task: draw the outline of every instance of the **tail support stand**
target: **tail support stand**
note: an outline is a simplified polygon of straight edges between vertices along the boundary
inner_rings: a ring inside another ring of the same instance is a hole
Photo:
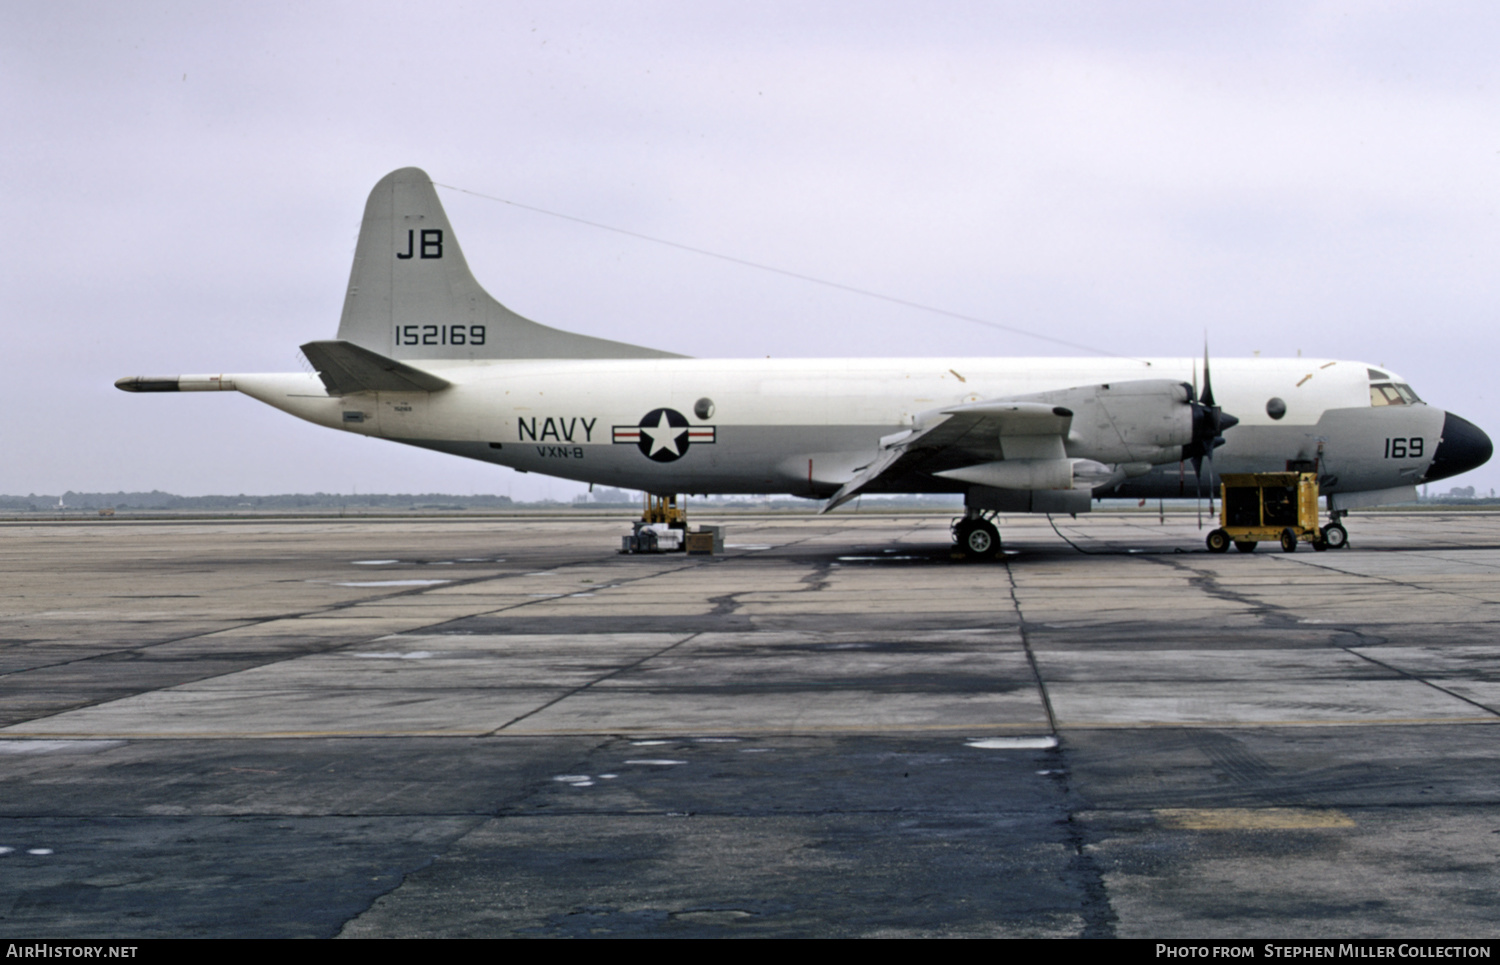
[[[645,493],[643,497],[643,514],[639,525],[663,524],[673,529],[687,530],[687,520],[685,507],[679,507],[677,495],[660,495]]]
[[[678,496],[644,493],[642,518],[634,523],[631,536],[622,537],[622,553],[652,553],[685,551],[692,555],[715,555],[724,553],[724,526],[700,526],[697,532],[689,532],[685,505],[679,506]]]

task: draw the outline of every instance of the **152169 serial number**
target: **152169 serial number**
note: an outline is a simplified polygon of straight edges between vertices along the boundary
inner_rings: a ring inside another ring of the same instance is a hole
[[[464,325],[413,324],[397,326],[395,330],[396,344],[404,346],[444,346],[448,345],[459,346],[467,345],[480,346],[486,344],[486,326],[482,324]]]

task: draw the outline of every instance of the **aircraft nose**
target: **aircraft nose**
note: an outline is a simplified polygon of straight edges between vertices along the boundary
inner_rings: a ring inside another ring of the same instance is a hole
[[[1438,480],[1457,475],[1475,468],[1487,462],[1493,453],[1493,443],[1486,433],[1470,422],[1448,411],[1445,416],[1443,430],[1430,467],[1425,476],[1426,481]]]

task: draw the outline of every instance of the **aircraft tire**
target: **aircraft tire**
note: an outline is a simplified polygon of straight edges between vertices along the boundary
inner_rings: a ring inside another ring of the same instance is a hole
[[[962,521],[956,528],[958,547],[969,558],[980,560],[993,558],[999,551],[1001,542],[998,529],[988,521],[975,519]]]
[[[1214,529],[1207,535],[1206,544],[1209,551],[1215,553],[1222,553],[1227,552],[1230,544],[1230,540],[1226,531],[1222,529]]]
[[[1242,553],[1253,553],[1257,546],[1257,542],[1253,541],[1235,541],[1234,546],[1236,550]]]
[[[1347,531],[1339,522],[1334,522],[1325,527],[1323,531],[1323,540],[1330,549],[1339,549],[1346,548],[1348,539]]]
[[[1291,553],[1296,551],[1298,541],[1295,532],[1289,528],[1282,530],[1280,538],[1281,547],[1284,552]]]

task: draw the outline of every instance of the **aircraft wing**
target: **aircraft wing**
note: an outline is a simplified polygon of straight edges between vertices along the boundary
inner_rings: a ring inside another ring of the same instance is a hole
[[[364,391],[438,391],[452,384],[437,376],[344,340],[322,340],[303,344],[301,349],[315,369],[330,395],[342,396]]]
[[[950,471],[1011,458],[1064,458],[1064,442],[1072,422],[1074,412],[1066,407],[1040,402],[997,400],[946,408],[917,416],[915,428],[883,438],[875,459],[864,467],[832,497],[820,512],[827,513],[859,495],[868,485],[883,475],[899,476],[917,468],[930,472]]]

